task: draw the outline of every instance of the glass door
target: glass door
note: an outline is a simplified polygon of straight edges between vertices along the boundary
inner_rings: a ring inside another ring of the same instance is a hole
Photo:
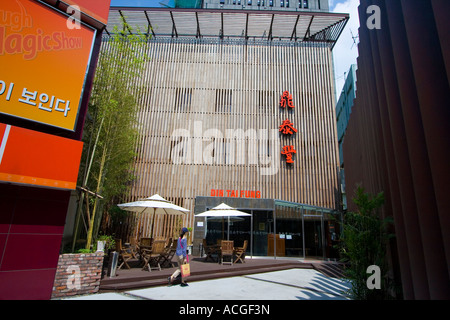
[[[325,258],[325,252],[324,248],[325,244],[324,221],[324,217],[322,212],[312,210],[308,210],[304,216],[305,252],[305,256],[310,258],[321,259]]]
[[[253,218],[252,251],[252,255],[259,256],[273,256],[273,241],[274,229],[273,210],[253,210]]]
[[[277,207],[275,216],[276,226],[276,256],[279,257],[296,257],[303,258],[304,256],[303,251],[303,227],[301,211],[299,208],[285,207]]]

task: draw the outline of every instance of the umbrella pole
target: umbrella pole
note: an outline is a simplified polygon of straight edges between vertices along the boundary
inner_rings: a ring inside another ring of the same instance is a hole
[[[224,238],[224,217],[222,217],[222,241]]]
[[[153,234],[154,229],[154,225],[156,212],[156,208],[154,208],[154,212],[152,220],[151,233],[151,237],[154,238],[155,238]]]
[[[230,226],[230,217],[228,216],[227,231],[227,240],[229,240]]]

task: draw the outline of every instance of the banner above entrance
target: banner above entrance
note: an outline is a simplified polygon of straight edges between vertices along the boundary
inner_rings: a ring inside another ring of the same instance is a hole
[[[211,189],[211,196],[214,197],[221,197],[242,198],[261,198],[261,192],[259,191],[247,190],[231,190],[215,189]]]

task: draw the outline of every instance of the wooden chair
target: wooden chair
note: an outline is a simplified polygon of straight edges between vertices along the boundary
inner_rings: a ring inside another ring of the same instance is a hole
[[[128,248],[127,249],[128,252],[132,254],[132,256],[134,259],[138,259],[139,252],[138,251],[138,246],[136,238],[131,238],[130,240],[130,244]]]
[[[221,260],[222,266],[224,263],[224,257],[230,257],[230,262],[226,262],[231,264],[233,264],[234,243],[234,241],[230,241],[222,240],[221,243]]]
[[[151,247],[153,242],[153,238],[140,238],[139,242],[136,246],[136,249],[140,257],[140,260],[144,259],[143,258],[143,252],[144,250],[148,251],[146,252],[151,251]]]
[[[128,265],[128,261],[134,256],[124,248],[123,248],[121,239],[115,239],[116,251],[119,255],[119,259],[118,263],[120,264],[118,268],[119,271],[124,264],[128,269],[132,268]]]
[[[170,264],[173,268],[174,266],[174,265],[172,261],[173,257],[175,254],[177,246],[177,241],[174,241],[173,238],[169,238],[169,239],[164,249],[164,253],[162,254],[161,259],[160,265],[164,267],[165,266],[169,266]]]
[[[214,254],[220,255],[220,247],[215,245],[207,245],[206,240],[207,239],[203,239],[203,249],[206,255],[205,260],[204,259],[205,263],[209,257],[213,262],[215,262],[214,258],[211,256]]]
[[[144,266],[142,270],[143,270],[147,267],[150,273],[152,269],[156,269],[161,270],[161,268],[160,264],[161,258],[164,253],[165,245],[166,240],[155,240],[153,242],[151,250],[144,249],[143,252]],[[152,263],[156,265],[155,267],[152,267]]]
[[[165,247],[166,248],[168,248],[172,247],[173,243],[173,238],[171,237],[169,237],[166,242]]]
[[[147,249],[152,246],[153,240],[153,238],[141,238],[138,245],[141,249],[142,246],[142,248],[146,248]]]
[[[239,261],[241,261],[241,263],[245,263],[245,255],[248,243],[248,240],[245,240],[243,246],[241,247],[236,247],[235,250],[236,258],[234,262],[235,263],[237,263]]]

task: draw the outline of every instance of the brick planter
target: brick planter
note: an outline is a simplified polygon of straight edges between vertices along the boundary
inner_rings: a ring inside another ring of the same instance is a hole
[[[104,257],[104,253],[100,251],[95,253],[61,254],[59,258],[52,294],[52,299],[56,298],[60,298],[77,295],[97,293],[99,289]]]

